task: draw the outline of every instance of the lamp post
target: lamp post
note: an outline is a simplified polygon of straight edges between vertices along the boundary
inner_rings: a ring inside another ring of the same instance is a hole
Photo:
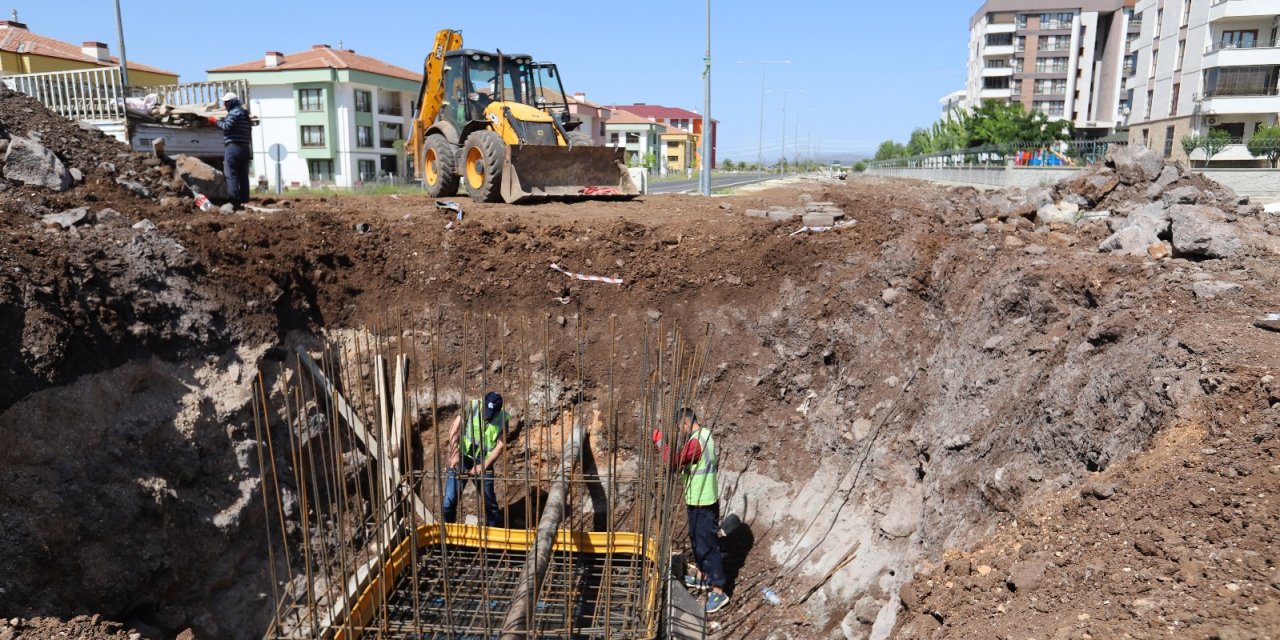
[[[703,196],[711,196],[712,146],[713,122],[711,118],[711,0],[706,0],[706,53],[704,61],[704,110],[703,115],[701,163],[699,180],[700,184],[700,191]]]
[[[738,61],[737,64],[752,64],[761,65],[761,89],[760,112],[758,147],[758,157],[757,170],[763,170],[763,141],[766,87],[765,80],[767,65],[776,64],[790,64],[790,60],[782,60],[780,61]]]
[[[782,140],[780,150],[779,168],[781,174],[785,175],[786,171],[785,158],[785,144],[786,122],[786,108],[787,94],[792,93],[804,93],[804,89],[793,89],[789,90],[771,90],[767,93],[779,93],[783,95],[782,118]]]
[[[125,48],[125,43],[120,5],[119,0],[114,1],[117,26],[119,50],[120,48],[119,62],[122,85],[126,87],[129,86],[127,63],[127,58]]]

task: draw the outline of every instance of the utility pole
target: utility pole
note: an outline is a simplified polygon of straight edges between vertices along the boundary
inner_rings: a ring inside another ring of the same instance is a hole
[[[122,18],[120,4],[120,0],[115,0],[114,4],[115,8],[117,27],[119,50],[119,62],[122,85],[126,87],[129,86],[126,49],[125,48],[125,41],[122,23]]]
[[[761,87],[760,110],[758,149],[757,170],[763,170],[764,165],[763,156],[763,142],[764,126],[766,83],[765,82],[767,65],[774,64],[791,64],[790,60],[784,60],[780,61],[738,61],[737,64],[756,64],[761,65]]]
[[[769,91],[772,93],[779,93],[783,95],[782,118],[782,141],[780,149],[779,168],[781,173],[785,175],[786,171],[785,158],[786,109],[787,94],[792,93],[804,93],[804,89],[794,89],[792,90],[787,90]]]
[[[706,52],[704,60],[704,104],[702,130],[702,146],[700,180],[700,191],[703,196],[711,196],[712,149],[713,123],[711,115],[711,0],[706,0]]]

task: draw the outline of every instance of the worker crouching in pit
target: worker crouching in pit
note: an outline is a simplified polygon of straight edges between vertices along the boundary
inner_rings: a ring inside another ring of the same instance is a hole
[[[685,584],[691,587],[710,589],[705,606],[706,613],[716,612],[728,604],[729,597],[725,592],[727,580],[717,533],[720,527],[718,493],[718,447],[710,430],[699,423],[695,411],[685,407],[679,414],[680,423],[674,439],[685,443],[675,455],[664,445],[661,430],[653,432],[653,440],[662,453],[662,458],[669,461],[673,470],[680,470],[684,490],[690,540],[697,569],[696,575],[685,576]]]
[[[486,526],[496,527],[502,525],[502,513],[497,500],[494,484],[494,466],[505,449],[505,434],[512,425],[512,416],[503,409],[503,397],[492,391],[486,394],[482,405],[479,400],[471,400],[453,421],[450,430],[447,449],[450,453],[443,508],[443,520],[447,523],[456,522],[459,501],[468,478],[473,479],[483,497]]]

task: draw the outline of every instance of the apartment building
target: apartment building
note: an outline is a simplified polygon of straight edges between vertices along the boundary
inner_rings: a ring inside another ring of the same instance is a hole
[[[654,118],[640,116],[611,106],[611,116],[605,124],[607,137],[606,146],[624,148],[624,160],[628,166],[641,166],[650,153],[657,159],[661,151],[659,144],[661,137],[667,131],[667,127],[656,122]]]
[[[282,165],[282,184],[287,187],[312,186],[350,187],[385,176],[408,175],[400,144],[410,129],[414,105],[422,75],[346,49],[340,49],[321,44],[302,52],[286,54],[270,50],[259,60],[212,69],[208,73],[210,80],[242,79],[250,83],[252,98],[249,108],[262,122],[254,131],[252,176],[264,176],[273,187],[275,183],[275,163],[266,156],[271,144],[283,144],[288,154]]]
[[[1280,114],[1280,0],[1139,0],[1135,9],[1144,25],[1136,48],[1140,85],[1136,93],[1129,133],[1131,143],[1140,143],[1161,151],[1168,157],[1200,164],[1205,160],[1203,151],[1197,150],[1188,158],[1180,142],[1185,135],[1207,135],[1214,130],[1226,132],[1233,142],[1211,160],[1215,166],[1253,167],[1266,165],[1249,154],[1244,144],[1260,126],[1275,125]]]
[[[634,103],[630,105],[611,105],[609,108],[615,111],[625,111],[638,117],[650,119],[657,124],[692,134],[695,143],[692,164],[696,170],[701,164],[702,136],[704,128],[702,115],[685,109],[639,103]],[[715,167],[717,155],[717,137],[718,121],[713,119],[710,127],[711,143],[711,168]]]
[[[971,34],[964,106],[973,108],[987,101],[1020,102],[1028,109],[1043,112],[1054,120],[1070,120],[1081,137],[1091,138],[1106,135],[1122,125],[1130,102],[1125,71],[1133,69],[1133,61],[1126,47],[1136,39],[1140,26],[1133,11],[1136,0],[987,0],[970,21]]]
[[[110,54],[108,44],[96,41],[86,41],[79,46],[32,32],[25,23],[18,22],[16,10],[10,20],[0,21],[0,75],[10,75],[98,69],[111,69],[119,66],[118,58]],[[129,85],[146,87],[177,84],[179,74],[136,62],[130,61],[128,65]]]

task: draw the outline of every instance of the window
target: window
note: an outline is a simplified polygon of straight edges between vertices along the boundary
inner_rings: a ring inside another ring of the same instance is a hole
[[[1205,75],[1205,97],[1228,96],[1277,96],[1277,81],[1280,77],[1280,66],[1243,66],[1241,67],[1224,67],[1210,68]]]
[[[1244,138],[1245,123],[1239,122],[1237,123],[1221,123],[1211,127],[1211,131],[1221,131],[1226,132],[1231,140],[1236,143],[1242,142]]]
[[[1008,33],[998,33],[996,34],[988,34],[986,38],[986,46],[1008,46],[1013,44],[1013,35]]]
[[[1054,35],[1052,36],[1045,36],[1043,44],[1041,48],[1046,51],[1066,51],[1070,46],[1070,36],[1062,35]]]
[[[602,120],[599,125],[599,136],[603,138],[606,134],[606,126],[604,121]]]
[[[1022,79],[1015,79],[1010,82],[1010,89],[1013,94],[1022,94]]]
[[[316,125],[306,125],[301,127],[301,135],[302,137],[301,146],[306,147],[321,147],[325,146],[325,139],[324,126]]]
[[[317,160],[308,160],[309,177],[312,182],[332,182],[333,178],[333,165],[332,161],[327,159]]]
[[[1183,27],[1187,26],[1189,22],[1189,16],[1191,8],[1192,0],[1184,0],[1184,1],[1181,13],[1180,25]]]
[[[1182,69],[1184,57],[1185,57],[1186,43],[1185,39],[1179,41],[1175,72]]]
[[[1045,13],[1040,15],[1040,29],[1065,29],[1070,28],[1072,23],[1074,14],[1070,13]]]
[[[1124,74],[1127,76],[1132,76],[1136,74],[1137,54],[1135,53],[1126,56],[1124,63]]]
[[[1149,129],[1145,128],[1141,130],[1142,138],[1142,142],[1143,146],[1149,146]]]
[[[393,123],[379,122],[379,144],[381,148],[394,148],[395,142],[401,139],[402,124],[398,123]]]
[[[1025,62],[1025,58],[1015,58],[1012,66],[1013,72],[1019,74],[1023,72]]]
[[[365,113],[371,113],[372,109],[371,105],[372,101],[370,91],[357,90],[354,92],[355,102],[355,111]]]
[[[372,127],[368,126],[356,126],[356,143],[358,147],[363,147],[367,148],[373,146],[372,137]]]
[[[1177,115],[1178,107],[1178,103],[1180,96],[1180,83],[1174,83],[1172,89],[1172,95],[1169,110],[1169,115],[1173,116]]]
[[[1158,8],[1156,16],[1156,23],[1154,29],[1154,35],[1157,40],[1160,35],[1163,23],[1163,8]]]
[[[1019,14],[1016,19],[1016,29],[1026,29],[1028,25],[1028,14]]]
[[[668,155],[667,158],[670,163],[678,163],[679,159],[679,155]]]
[[[1036,65],[1035,69],[1037,73],[1066,73],[1068,69],[1068,58],[1064,57],[1058,57],[1046,58],[1042,57],[1036,59]]]
[[[1136,33],[1128,33],[1126,36],[1125,46],[1125,50],[1127,53],[1133,51],[1133,46],[1140,34]]]
[[[323,111],[322,99],[323,89],[301,89],[299,92],[299,111]]]
[[[999,69],[1011,67],[1008,59],[1000,58],[987,58],[984,63],[986,68]]]
[[[1258,46],[1257,41],[1258,32],[1255,30],[1235,30],[1233,31],[1224,31],[1220,40],[1219,48],[1252,48]]]
[[[983,78],[983,89],[1010,89],[1010,78],[1007,76],[1002,76],[1000,77],[989,77]]]
[[[1027,36],[1018,36],[1016,39],[1015,52],[1023,52],[1026,50],[1027,42]]]
[[[1033,109],[1050,116],[1062,116],[1065,111],[1065,102],[1058,100],[1038,100],[1033,102]]]
[[[1067,79],[1042,79],[1035,82],[1035,93],[1041,95],[1065,95],[1067,88]]]
[[[640,134],[637,132],[626,132],[626,143],[630,144],[640,143]]]
[[[1172,155],[1174,140],[1174,133],[1175,129],[1174,126],[1168,126],[1165,133],[1164,150],[1164,156],[1167,158]]]
[[[358,179],[361,181],[370,181],[376,179],[377,175],[376,165],[373,160],[357,160],[357,167]]]
[[[615,132],[610,134],[609,139],[611,144],[616,146],[619,142],[619,134]]]
[[[679,143],[674,141],[668,141],[667,144],[667,148],[670,150],[678,149],[679,147]]]

